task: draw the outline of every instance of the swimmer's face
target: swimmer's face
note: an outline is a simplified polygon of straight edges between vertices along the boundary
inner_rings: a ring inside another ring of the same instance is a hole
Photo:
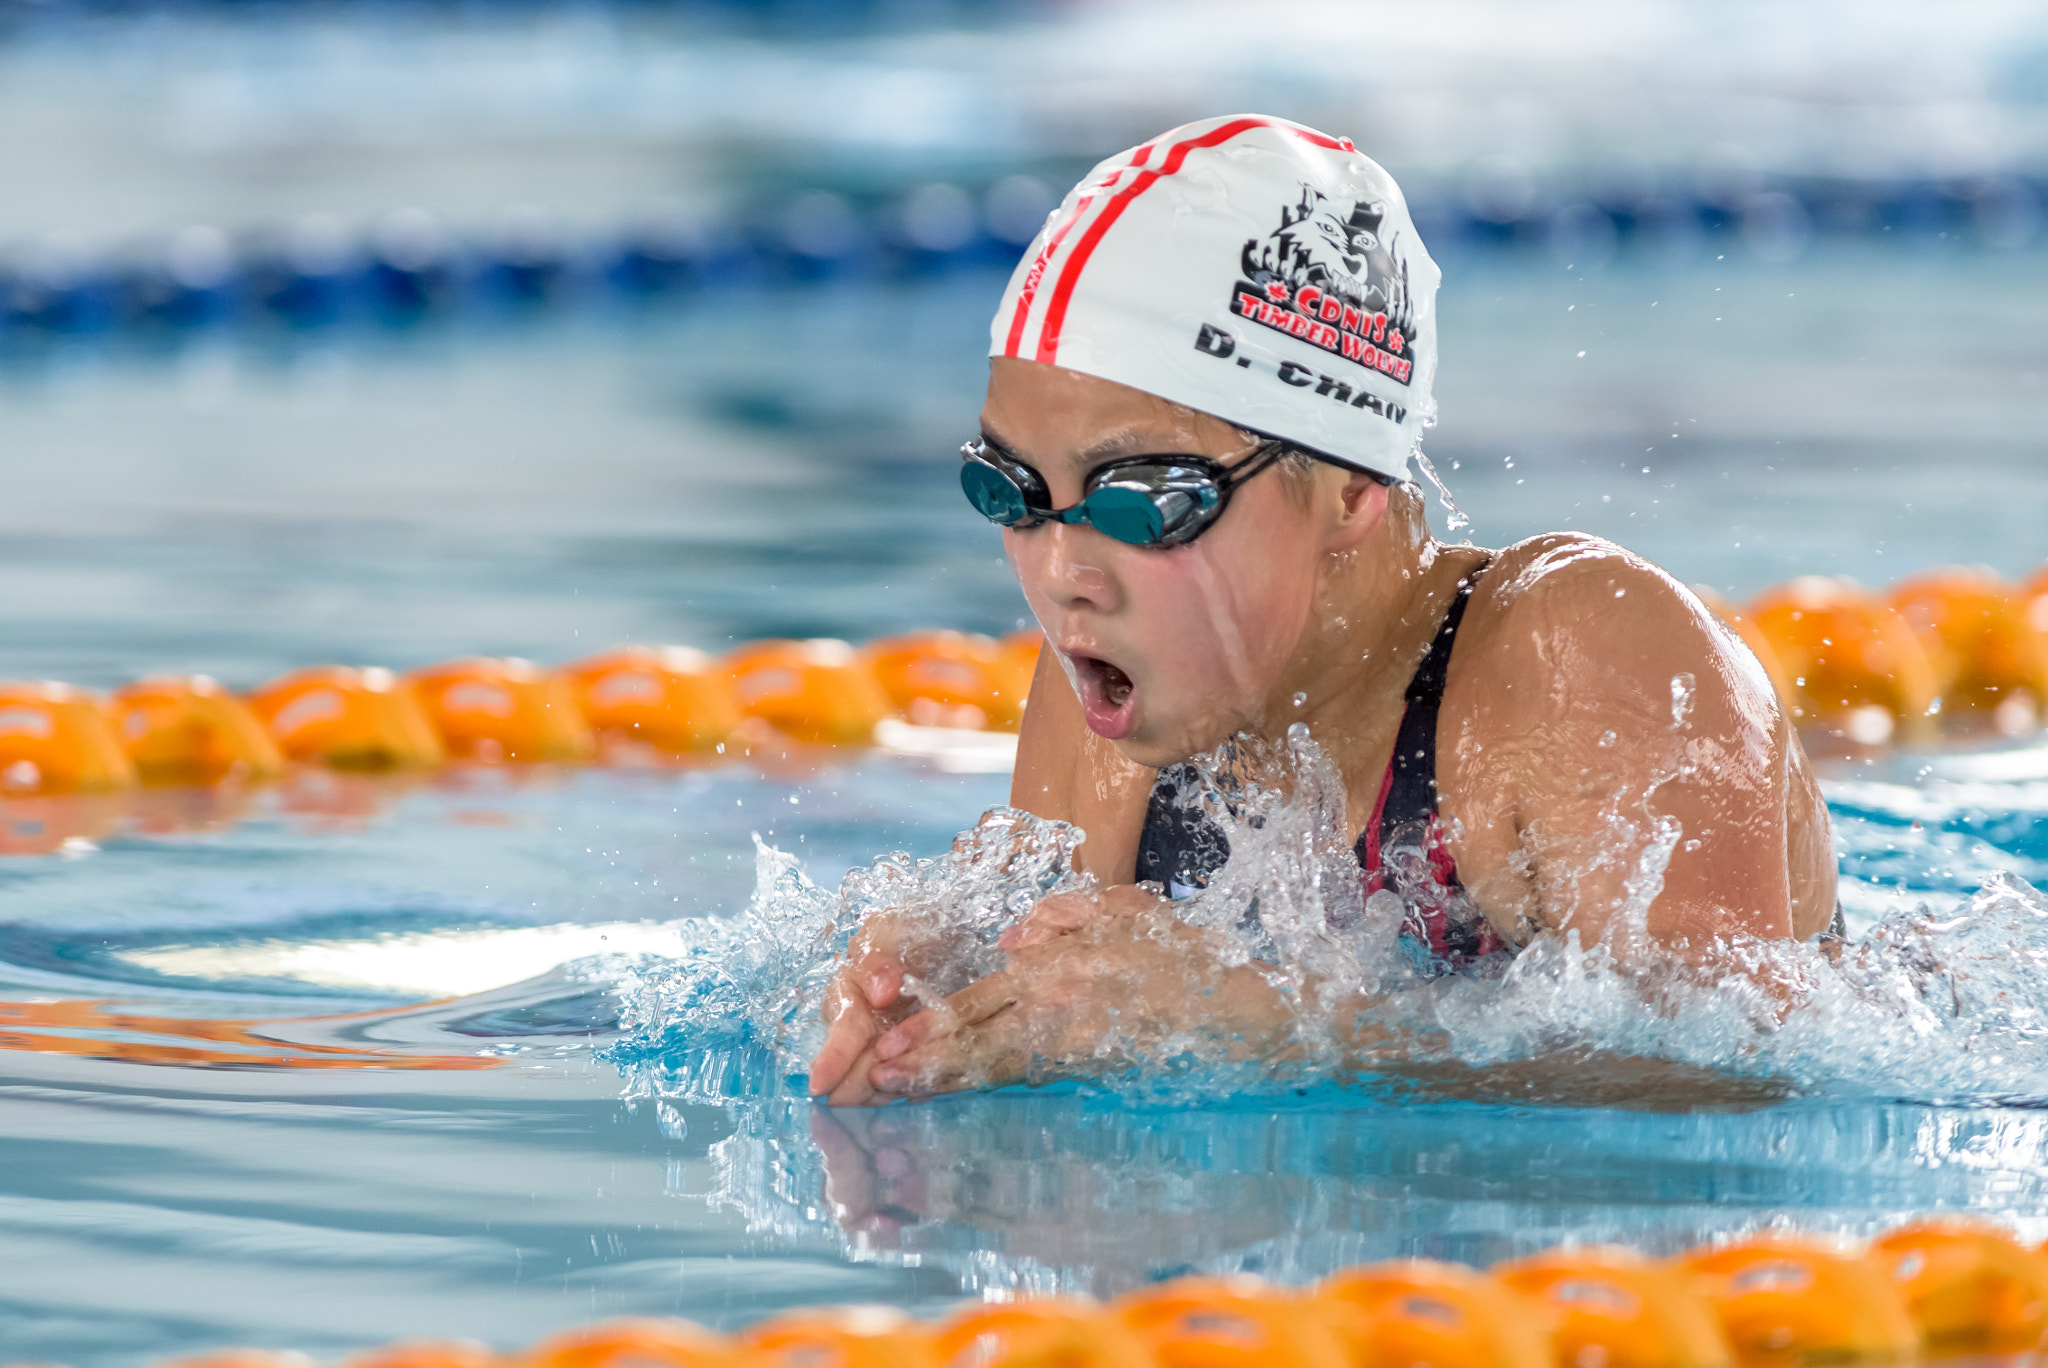
[[[1191,543],[1169,548],[1143,548],[1116,541],[1088,525],[1051,523],[1004,533],[1005,548],[1024,593],[1072,681],[1090,728],[1138,763],[1158,767],[1210,749],[1241,729],[1267,731],[1268,719],[1290,720],[1277,707],[1314,616],[1322,567],[1361,536],[1357,518],[1331,517],[1348,488],[1344,472],[1319,465],[1311,493],[1291,473],[1270,469],[1237,487],[1223,516]],[[1117,458],[1146,454],[1199,454],[1232,466],[1249,456],[1254,443],[1222,421],[1116,383],[1028,360],[993,358],[983,433],[1009,455],[1040,472],[1058,509],[1081,501],[1091,472]]]

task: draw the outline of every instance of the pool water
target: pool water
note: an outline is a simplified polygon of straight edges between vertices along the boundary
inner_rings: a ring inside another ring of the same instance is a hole
[[[812,1107],[775,1058],[649,1022],[647,988],[741,917],[756,893],[756,833],[826,888],[887,850],[932,857],[1008,791],[1003,773],[957,774],[879,752],[665,771],[481,771],[403,783],[318,775],[211,803],[165,799],[148,822],[0,869],[0,1343],[7,1356],[99,1368],[235,1341],[332,1354],[405,1335],[473,1335],[507,1347],[605,1314],[676,1313],[727,1326],[801,1302],[877,1300],[928,1311],[960,1296],[1016,1288],[1116,1289],[1188,1269],[1250,1269],[1297,1282],[1356,1260],[1410,1253],[1485,1261],[1568,1240],[1618,1239],[1661,1251],[1757,1223],[1860,1232],[1927,1208],[1976,1208],[2048,1236],[2048,1116],[2027,967],[2043,968],[2037,883],[2048,860],[2048,747],[2033,740],[1841,767],[1829,775],[1853,933],[1926,905],[1936,920],[2015,927],[2011,962],[1937,966],[1952,1003],[1917,1079],[1834,1062],[1811,1087],[1646,1085],[1629,1106],[1587,1091],[1392,1090],[1308,1082],[1297,1090],[1022,1090],[851,1114]],[[560,659],[632,638],[720,646],[764,634],[867,636],[914,625],[1009,629],[1024,611],[990,532],[959,505],[951,450],[974,422],[982,325],[1001,281],[972,274],[915,286],[853,285],[648,317],[369,341],[222,345],[165,358],[57,351],[0,379],[10,494],[0,512],[4,673],[105,687],[151,669],[207,669],[238,687],[319,659],[406,666],[471,651]],[[1922,254],[1844,247],[1787,270],[1745,261],[1571,272],[1554,263],[1467,263],[1444,295],[1444,419],[1428,446],[1484,544],[1569,525],[1633,544],[1682,577],[1742,594],[1799,571],[1850,572],[1872,583],[1956,559],[2019,574],[2043,558],[2042,344],[2026,312],[2048,266],[2039,255]],[[1874,278],[1940,304],[1899,347]]]

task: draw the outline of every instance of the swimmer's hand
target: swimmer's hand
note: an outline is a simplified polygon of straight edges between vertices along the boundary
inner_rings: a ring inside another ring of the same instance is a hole
[[[828,1025],[826,1040],[809,1068],[809,1091],[833,1105],[858,1105],[877,1100],[867,1080],[875,1059],[870,1048],[878,1036],[916,1010],[918,1004],[904,995],[904,983],[913,963],[938,948],[915,941],[913,926],[901,917],[885,913],[870,919],[852,943],[824,998],[823,1015]],[[1004,932],[997,945],[1006,950],[1044,944],[1105,917],[1135,913],[1155,905],[1156,897],[1137,885],[1125,885],[1100,894],[1092,891],[1056,895],[1043,899],[1024,919]]]
[[[914,950],[912,925],[900,914],[884,913],[870,918],[853,940],[823,999],[822,1015],[827,1024],[826,1040],[811,1064],[808,1077],[811,1093],[835,1105],[856,1105],[870,1100],[871,1091],[866,1082],[873,1042],[885,1030],[908,1015],[917,1005],[902,993]]]
[[[1038,930],[1046,934],[1011,951],[1008,965],[925,1011],[910,1016],[875,1040],[868,1077],[872,1102],[1122,1070],[1141,1061],[1166,1040],[1196,1033],[1233,1058],[1272,1058],[1293,1048],[1291,1008],[1253,965],[1225,966],[1214,936],[1175,919],[1167,905],[1148,894],[1143,911],[1097,916],[1061,930],[1072,910],[1057,910]]]
[[[1046,944],[1060,936],[1080,930],[1105,917],[1140,914],[1157,907],[1161,899],[1142,885],[1120,885],[1101,891],[1092,890],[1052,895],[1041,900],[1028,915],[1003,933],[996,943],[998,948],[1008,951]]]

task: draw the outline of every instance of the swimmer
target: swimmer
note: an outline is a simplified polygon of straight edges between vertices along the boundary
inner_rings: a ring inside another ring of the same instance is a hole
[[[1624,972],[1664,957],[1701,965],[1735,938],[1812,938],[1838,926],[1830,819],[1807,759],[1758,661],[1683,585],[1639,556],[1598,538],[1560,531],[1494,550],[1437,541],[1408,470],[1433,407],[1438,276],[1391,176],[1345,141],[1275,118],[1245,116],[1191,123],[1099,166],[1068,195],[1020,263],[995,317],[982,430],[963,450],[962,487],[992,522],[1046,639],[1019,738],[1012,805],[1086,830],[1076,859],[1098,891],[1047,899],[1003,936],[1004,966],[927,1010],[904,986],[931,948],[886,915],[865,925],[826,995],[827,1036],[808,1075],[812,1093],[848,1105],[1129,1068],[1131,1043],[1207,1037],[1240,1059],[1285,1059],[1296,1045],[1290,1006],[1257,964],[1231,963],[1217,937],[1173,917],[1172,900],[1201,888],[1228,856],[1215,831],[1170,801],[1177,767],[1230,741],[1277,743],[1299,722],[1342,775],[1348,830],[1368,890],[1392,881],[1390,853],[1419,845],[1431,895],[1411,898],[1401,936],[1432,974],[1497,964],[1545,936],[1598,943],[1629,902],[1647,837],[1615,859],[1618,800],[1678,826],[1642,935],[1621,950]],[[1354,1011],[1359,1059],[1376,1044],[1370,1000]]]

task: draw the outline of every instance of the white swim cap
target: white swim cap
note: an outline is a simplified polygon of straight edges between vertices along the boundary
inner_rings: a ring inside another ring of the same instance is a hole
[[[1190,123],[1098,165],[1055,209],[1013,274],[991,327],[991,355],[1041,361],[1115,381],[1384,475],[1407,478],[1409,457],[1434,409],[1435,293],[1441,274],[1418,237],[1400,190],[1389,174],[1351,143],[1282,119],[1244,114]]]

